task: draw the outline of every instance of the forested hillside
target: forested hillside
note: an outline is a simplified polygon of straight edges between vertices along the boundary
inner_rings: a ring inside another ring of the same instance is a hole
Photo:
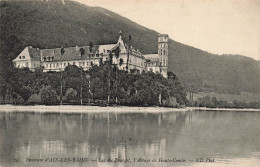
[[[62,45],[71,46],[80,45],[87,45],[91,42],[95,44],[115,43],[118,38],[118,33],[121,29],[125,40],[131,34],[133,47],[138,49],[143,53],[157,53],[157,37],[159,33],[137,24],[117,14],[105,9],[97,7],[91,7],[71,1],[65,1],[65,5],[60,1],[36,1],[30,2],[20,1],[16,2],[4,1],[0,1],[0,15],[1,19],[0,30],[0,40],[1,76],[5,75],[3,70],[9,67],[12,61],[25,47],[29,45],[40,48],[48,48],[59,47]],[[210,91],[224,93],[255,92],[259,92],[260,79],[259,62],[247,57],[236,55],[214,55],[187,45],[182,44],[170,39],[169,49],[169,70],[176,74],[187,89],[195,91]],[[174,35],[170,38],[174,40]]]

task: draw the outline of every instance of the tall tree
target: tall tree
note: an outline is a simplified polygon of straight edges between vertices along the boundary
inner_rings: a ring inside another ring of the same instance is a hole
[[[45,104],[47,104],[56,103],[57,99],[57,94],[55,90],[50,86],[48,85],[46,85],[42,87],[40,91],[40,93],[41,101]]]
[[[129,57],[131,53],[130,54],[131,50],[131,41],[132,39],[131,35],[129,35],[127,47],[127,56],[126,69],[127,73],[129,69]]]
[[[93,43],[91,41],[89,44],[89,51],[92,52],[93,47]]]
[[[22,98],[23,98],[26,103],[28,102],[28,100],[32,94],[32,89],[28,86],[23,86],[20,91],[20,94]]]

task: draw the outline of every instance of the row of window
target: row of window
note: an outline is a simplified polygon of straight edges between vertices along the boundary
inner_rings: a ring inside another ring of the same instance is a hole
[[[34,67],[39,67],[41,65],[34,63],[33,67],[36,68]]]
[[[77,65],[76,62],[72,62],[72,64],[68,63],[57,63],[45,64],[45,67],[48,68],[57,68],[62,67],[60,68],[64,67],[65,69],[66,66],[73,65]],[[86,66],[90,66],[94,64],[92,61],[90,62],[79,62],[78,65],[80,66],[84,66],[82,67]]]
[[[160,50],[160,55],[167,55],[167,54],[166,50]]]
[[[159,64],[159,62],[154,62],[150,63],[147,63],[147,66],[158,66]]]
[[[165,40],[166,42],[167,38],[166,36],[163,37],[159,37],[159,41],[164,41]]]
[[[25,59],[25,56],[19,56],[19,59]]]
[[[43,61],[50,61],[54,60],[54,56],[48,57],[50,56],[46,57],[43,57]]]
[[[27,62],[23,63],[18,63],[15,65],[19,68],[22,67],[29,67],[29,63]]]
[[[20,67],[29,67],[29,62],[24,62],[26,63],[15,63],[14,65],[19,68]],[[41,66],[37,63],[33,63],[33,67],[35,68]]]
[[[166,48],[166,44],[164,43],[165,44],[160,44],[161,46],[161,48]]]
[[[167,40],[167,37],[165,36],[163,37],[159,37],[159,41],[162,41]]]
[[[166,66],[166,61],[167,60],[163,59],[163,65]]]
[[[147,66],[156,66],[160,64],[159,62],[150,62],[152,63],[147,63]],[[162,65],[166,66],[167,64],[165,59],[163,59],[163,61]]]

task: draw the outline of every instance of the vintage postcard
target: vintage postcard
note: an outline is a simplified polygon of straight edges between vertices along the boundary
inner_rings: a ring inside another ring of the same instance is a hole
[[[260,15],[260,0],[235,0],[101,0],[0,0],[0,157],[0,167],[150,167],[260,167]]]

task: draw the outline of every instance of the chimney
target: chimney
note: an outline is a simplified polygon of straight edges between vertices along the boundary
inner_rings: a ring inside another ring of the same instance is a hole
[[[80,48],[76,45],[75,49],[76,47],[76,51],[77,50]]]

